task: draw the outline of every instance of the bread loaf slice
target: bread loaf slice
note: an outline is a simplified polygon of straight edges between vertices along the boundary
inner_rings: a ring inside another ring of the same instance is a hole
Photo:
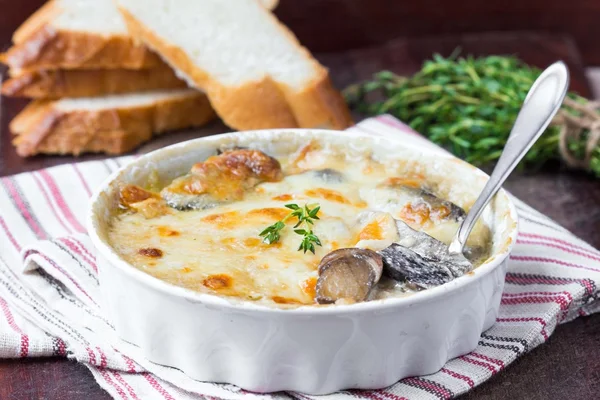
[[[140,39],[157,52],[190,84],[205,91],[216,111],[226,124],[238,130],[250,129],[294,127],[344,129],[352,123],[349,111],[340,93],[333,87],[326,69],[316,61],[306,49],[301,46],[295,36],[256,0],[116,0],[125,19],[131,35]]]
[[[153,135],[168,131],[203,125],[216,117],[206,97],[203,93],[193,89],[178,89],[180,90],[161,91],[88,98],[51,100],[36,100],[32,102],[10,122],[9,128],[17,136],[12,140],[19,156],[29,156],[41,153],[50,154],[72,154],[76,155],[86,152],[102,152],[112,154],[119,154],[127,152],[150,139]]]
[[[174,89],[187,87],[186,83],[177,77],[172,69],[166,66],[147,69],[136,70],[120,69],[84,69],[28,70],[23,71],[5,81],[2,86],[0,94],[13,97],[44,98],[50,99],[65,97],[73,98],[80,97],[89,97],[164,89]]]
[[[85,68],[147,68],[159,66],[162,62],[159,57],[142,44],[136,42],[129,36],[125,25],[111,0],[50,0],[21,25],[13,35],[14,44],[0,59],[12,69]]]
[[[136,43],[129,35],[123,20],[112,0],[50,0],[27,19],[13,35],[14,46],[0,56],[0,60],[12,69],[87,68],[126,68],[130,69],[151,68],[163,65],[162,60],[141,43]],[[271,0],[264,0],[267,7],[275,7],[278,2]]]

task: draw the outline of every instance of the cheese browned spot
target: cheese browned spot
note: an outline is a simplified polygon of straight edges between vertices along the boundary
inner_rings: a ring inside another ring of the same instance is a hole
[[[232,237],[228,237],[220,240],[221,243],[225,245],[231,245],[235,243],[236,242],[236,238]]]
[[[293,199],[293,196],[289,194],[283,194],[281,195],[280,195],[273,197],[273,200],[282,201],[288,201]]]
[[[159,258],[163,256],[163,254],[162,250],[155,248],[142,248],[138,250],[138,254],[139,254],[146,257],[155,258]]]
[[[430,218],[430,210],[428,206],[424,203],[413,204],[409,203],[400,211],[399,216],[403,221],[409,224],[416,224],[417,226],[421,226],[428,222]]]
[[[423,182],[425,177],[419,175],[419,176],[414,175],[409,177],[394,177],[386,179],[383,183],[386,186],[394,186],[401,185],[406,186],[417,189],[421,188]]]
[[[317,277],[312,276],[314,277],[310,277],[305,280],[301,281],[300,286],[303,292],[310,296],[311,299],[314,299],[316,295],[316,291]]]
[[[368,224],[363,228],[359,234],[357,241],[364,240],[383,240],[383,231],[378,221],[374,220]]]
[[[275,303],[282,304],[304,304],[300,301],[292,298],[289,298],[281,296],[272,296],[271,298]]]
[[[166,237],[175,236],[179,236],[180,234],[181,233],[177,231],[165,226],[159,226],[157,229],[160,236]]]
[[[198,194],[202,194],[206,192],[206,184],[200,179],[192,175],[190,175],[179,179],[168,187],[170,191],[175,193]]]
[[[306,145],[301,148],[294,157],[294,160],[292,161],[292,165],[297,166],[298,166],[307,158],[308,154],[314,151],[317,151],[320,147],[316,142],[312,141]]]
[[[263,182],[278,182],[284,177],[281,167],[277,160],[258,150],[240,149],[226,151],[218,155],[210,157],[204,161],[194,164],[189,173],[172,181],[169,185],[161,190],[161,195],[172,207],[184,210],[189,209],[202,209],[214,207],[215,204],[226,203],[243,200],[244,197],[256,191],[250,189]]]
[[[203,217],[201,221],[207,222],[213,224],[217,227],[223,229],[233,229],[239,223],[240,219],[240,214],[236,211],[231,211],[229,212],[213,214]]]
[[[170,210],[163,200],[152,197],[140,202],[130,204],[129,207],[139,213],[143,215],[146,219],[150,219],[158,217],[167,214]]]
[[[281,247],[281,243],[275,243],[269,244],[264,242],[261,238],[257,237],[251,237],[244,239],[241,243],[251,252],[253,249],[262,250],[260,251],[276,249]],[[239,240],[234,240],[235,242],[239,242]]]
[[[433,220],[442,220],[450,216],[451,212],[451,210],[448,206],[444,205],[440,205],[442,206],[431,208],[430,213],[430,217],[431,215]]]
[[[119,187],[119,196],[121,205],[142,214],[146,218],[150,219],[168,213],[168,209],[164,201],[156,193],[148,191],[136,185],[127,185]]]
[[[306,191],[305,193],[307,196],[325,199],[331,201],[346,204],[352,203],[345,197],[340,193],[334,190],[327,189],[321,188],[317,188],[315,189],[311,189]]]
[[[249,248],[261,246],[268,246],[268,244],[264,243],[260,238],[256,237],[248,237],[250,238],[246,238],[243,242],[244,246],[248,247]]]
[[[244,179],[246,179],[252,176],[267,182],[275,182],[281,180],[283,176],[279,162],[274,158],[258,150],[250,149],[238,149],[225,151],[219,155],[210,157],[204,162],[195,164],[192,168],[192,173],[196,174],[202,172],[204,167],[208,165],[213,165],[222,171],[227,171]]]
[[[266,217],[266,219],[271,220],[275,222],[281,220],[287,216],[291,211],[291,210],[284,208],[262,208],[260,209],[255,209],[250,211],[247,215],[251,217],[252,216]]]
[[[136,185],[130,185],[121,186],[119,192],[121,203],[126,206],[130,206],[131,204],[140,202],[146,200],[150,198],[158,198],[158,195],[152,192],[146,190]]]
[[[436,221],[440,221],[448,217],[452,210],[447,206],[442,204],[436,207],[431,206],[425,203],[409,203],[400,211],[399,218],[410,225],[421,227],[425,227]]]
[[[203,285],[211,289],[216,290],[232,287],[233,283],[233,279],[229,275],[223,274],[219,274],[215,275],[211,275],[203,280]]]
[[[227,151],[217,156],[210,157],[205,161],[194,165],[191,170],[195,187],[193,193],[207,193],[217,199],[242,199],[246,190],[261,182],[273,182],[281,180],[283,176],[279,162],[275,159],[257,150],[242,149]]]

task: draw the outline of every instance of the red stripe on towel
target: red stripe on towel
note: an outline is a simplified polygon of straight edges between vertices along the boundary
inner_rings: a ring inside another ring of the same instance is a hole
[[[593,268],[584,266],[579,264],[572,263],[556,259],[543,257],[523,256],[511,255],[510,260],[529,262],[550,263],[568,267],[581,269],[588,270],[596,272],[600,272],[600,269]]]
[[[27,357],[29,350],[29,338],[16,323],[8,305],[4,299],[4,298],[0,297],[0,308],[2,308],[3,313],[10,327],[17,333],[21,335],[21,340],[20,357]]]
[[[442,368],[440,371],[449,375],[455,378],[463,381],[467,383],[467,385],[472,389],[475,385],[474,381],[470,378],[464,375],[458,373],[447,368]]]
[[[47,170],[44,169],[39,171],[39,173],[44,180],[48,186],[52,195],[57,203],[59,208],[67,220],[76,231],[83,233],[87,232],[86,231],[79,222],[74,216],[71,210],[67,204],[56,183],[54,179],[51,175]]]
[[[26,221],[31,230],[32,230],[39,239],[46,239],[48,234],[42,229],[41,225],[19,192],[11,179],[5,177],[1,179],[4,185],[11,197],[14,205],[17,207],[21,215]]]
[[[600,261],[600,257],[578,250],[556,244],[539,241],[527,240],[517,239],[517,243],[521,244],[530,245],[537,245],[557,249],[568,253],[577,255],[586,258],[596,261]]]

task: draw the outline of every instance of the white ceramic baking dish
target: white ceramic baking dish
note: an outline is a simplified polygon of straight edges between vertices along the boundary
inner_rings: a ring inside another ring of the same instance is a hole
[[[112,250],[107,241],[108,223],[118,201],[117,182],[143,183],[151,170],[157,170],[162,179],[171,179],[188,171],[192,164],[215,154],[217,148],[235,145],[260,149],[275,157],[292,152],[312,139],[347,149],[349,155],[370,152],[380,160],[393,159],[416,160],[423,166],[426,175],[446,180],[449,200],[466,207],[475,199],[488,177],[484,173],[454,158],[407,146],[389,139],[342,132],[318,130],[266,130],[212,136],[174,145],[142,156],[112,175],[93,196],[89,216],[89,233],[96,249],[105,312],[122,339],[139,347],[150,361],[177,368],[196,380],[230,383],[250,391],[263,392],[290,390],[313,394],[324,394],[347,388],[373,389],[389,386],[403,377],[435,373],[450,359],[472,351],[477,345],[481,332],[491,327],[497,316],[506,270],[506,262],[517,234],[517,214],[506,193],[500,192],[482,217],[493,233],[493,257],[472,272],[444,285],[403,298],[392,298],[356,304],[282,309],[195,292],[172,285],[146,274],[125,262]]]

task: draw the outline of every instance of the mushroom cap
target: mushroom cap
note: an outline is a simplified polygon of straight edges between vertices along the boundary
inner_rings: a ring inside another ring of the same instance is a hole
[[[356,248],[345,248],[336,250],[323,257],[319,266],[319,276],[316,287],[316,301],[322,304],[333,303],[339,300],[357,302],[366,301],[372,289],[381,277],[383,268],[382,256],[371,250]]]

